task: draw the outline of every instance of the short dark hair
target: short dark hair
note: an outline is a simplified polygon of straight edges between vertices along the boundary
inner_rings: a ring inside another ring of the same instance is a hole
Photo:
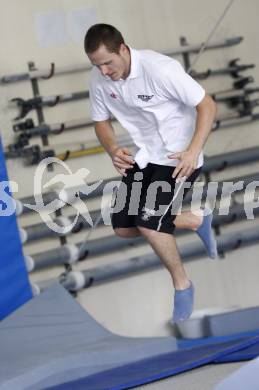
[[[101,24],[96,24],[90,27],[87,32],[85,36],[84,43],[84,48],[86,53],[92,53],[95,51],[103,44],[107,49],[110,52],[118,53],[122,43],[125,44],[124,39],[121,33],[113,26],[108,24],[100,23]]]

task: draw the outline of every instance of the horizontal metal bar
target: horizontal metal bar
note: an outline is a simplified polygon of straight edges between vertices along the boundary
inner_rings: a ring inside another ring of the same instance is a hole
[[[77,291],[83,288],[106,282],[109,282],[119,278],[126,277],[138,273],[162,267],[160,259],[154,254],[132,258],[128,260],[121,261],[105,266],[101,266],[79,272],[84,279],[84,284],[79,287],[77,282],[76,273],[71,272],[60,277],[60,283],[67,289],[73,291]],[[225,252],[233,250],[237,248],[254,244],[259,243],[259,227],[256,227],[248,229],[225,234],[217,238],[219,252]],[[179,245],[179,251],[184,262],[189,262],[206,255],[204,247],[201,242],[196,242],[183,246]]]
[[[26,73],[21,73],[17,74],[7,75],[0,77],[0,83],[4,84],[22,81],[38,78],[45,78],[49,76],[51,72],[49,68],[44,70],[39,70],[33,71]],[[205,46],[205,50],[214,49],[224,47],[229,47],[240,43],[244,37],[238,36],[212,42]],[[53,75],[60,75],[79,72],[84,71],[91,69],[91,64],[77,64],[75,65],[65,66],[63,67],[55,68]],[[170,50],[170,53],[164,53],[170,55],[179,55],[186,52],[193,53],[197,53],[201,48],[203,44],[202,42],[201,44],[191,45],[180,47]]]
[[[230,91],[223,91],[219,93],[215,94],[212,93],[211,95],[216,102],[228,102],[229,100],[242,98],[245,99],[248,95],[259,92],[259,87],[255,88],[249,88],[237,90],[234,89]]]
[[[67,150],[56,155],[54,149],[48,150],[43,150],[39,149],[32,160],[30,157],[32,153],[30,148],[17,148],[17,144],[12,144],[7,147],[5,153],[5,158],[27,158],[29,166],[37,163],[47,156],[54,156],[62,160],[67,160],[72,158],[76,158],[84,156],[94,155],[100,153],[104,153],[105,149],[97,143],[92,146],[87,148],[76,150]],[[240,112],[235,115],[227,118],[218,119],[214,124],[212,130],[217,130],[223,128],[231,128],[238,125],[249,123],[255,120],[259,120],[259,114],[254,114],[242,116],[244,112]],[[124,146],[133,147],[135,146],[132,140],[129,135],[121,135],[117,137],[117,141],[120,146]],[[258,101],[250,102],[258,105],[259,101],[259,98]],[[62,132],[63,128],[58,131]],[[40,148],[37,145],[33,147],[36,147]]]
[[[14,124],[13,129],[16,132],[21,132],[29,138],[36,136],[49,135],[53,134],[55,135],[60,134],[64,131],[68,131],[81,128],[87,127],[94,126],[94,122],[88,118],[82,118],[80,119],[74,120],[52,124],[50,125],[46,124],[42,124],[38,126],[24,129],[20,129],[20,123]],[[259,114],[252,114],[248,115],[240,116],[240,112],[236,114],[225,118],[221,118],[215,121],[213,125],[213,131],[224,128],[228,128],[246,124],[259,119]],[[127,135],[124,135],[124,139],[118,139],[118,141],[128,145],[128,146],[133,145],[131,138]],[[111,117],[110,120],[116,122],[117,120],[113,117]],[[95,147],[100,145],[96,143]]]
[[[202,172],[206,173],[218,171],[235,166],[239,166],[244,164],[248,164],[259,160],[259,147],[253,147],[230,152],[212,156],[208,157],[205,157],[205,162],[202,168]]]
[[[105,255],[114,251],[129,249],[146,243],[146,240],[142,236],[138,237],[123,239],[115,235],[110,235],[110,236],[98,238],[90,241],[85,245],[85,254],[88,259],[94,257],[94,256]],[[31,257],[34,263],[33,271],[36,270],[66,263],[70,261],[70,252],[66,247],[62,246],[48,251],[32,254]],[[218,215],[218,209],[214,211],[213,227],[217,227],[246,219],[247,215],[243,204],[234,203],[226,215]],[[175,232],[175,236],[179,236],[187,233],[188,231],[176,229]],[[259,208],[254,208],[254,215],[255,217],[259,216]],[[83,244],[82,242],[77,244],[78,250]]]
[[[50,125],[46,124],[42,124],[38,126],[33,127],[24,129],[20,129],[20,124],[18,123],[13,126],[13,130],[16,132],[20,132],[23,134],[27,135],[28,137],[39,136],[47,134],[49,135],[54,134],[54,135],[62,133],[64,131],[68,131],[77,129],[85,127],[93,126],[94,122],[89,118],[82,118],[80,119],[72,120],[64,122],[60,122],[53,124]],[[115,121],[115,118],[111,118],[111,121]]]

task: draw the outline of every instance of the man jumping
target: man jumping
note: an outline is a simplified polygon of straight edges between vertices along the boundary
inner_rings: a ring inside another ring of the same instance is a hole
[[[214,259],[217,255],[217,247],[211,226],[212,214],[199,215],[189,212],[176,213],[175,210],[183,183],[186,190],[180,195],[185,196],[189,188],[199,175],[203,162],[203,155],[202,151],[212,127],[216,112],[216,107],[211,97],[205,94],[204,89],[184,71],[180,63],[169,57],[150,50],[135,50],[126,45],[120,32],[113,26],[106,24],[95,24],[87,31],[84,43],[85,51],[93,66],[90,84],[90,93],[91,115],[94,122],[97,137],[111,158],[116,169],[124,177],[116,195],[116,203],[122,195],[122,189],[127,187],[126,204],[121,211],[113,213],[112,222],[115,233],[121,237],[132,237],[143,235],[169,271],[175,288],[173,318],[174,323],[186,320],[193,312],[194,287],[187,275],[181,260],[173,233],[175,228],[181,228],[195,230],[202,240],[210,257]],[[119,146],[111,123],[112,114],[129,133],[138,150],[134,157],[128,148]],[[129,212],[132,198],[138,198],[139,202],[136,214]],[[141,191],[134,191],[134,183],[142,181]],[[156,192],[155,202],[150,201],[155,188]]]

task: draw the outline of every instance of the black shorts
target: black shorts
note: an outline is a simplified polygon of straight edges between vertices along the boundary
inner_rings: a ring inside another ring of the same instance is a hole
[[[173,222],[182,204],[182,201],[200,173],[201,168],[196,169],[184,182],[176,183],[176,181],[172,176],[174,167],[160,165],[149,163],[144,169],[140,169],[135,162],[134,168],[126,170],[127,176],[123,177],[119,186],[113,195],[112,214],[112,225],[114,229],[119,228],[127,228],[141,226],[154,230],[171,234],[174,232],[175,226]]]

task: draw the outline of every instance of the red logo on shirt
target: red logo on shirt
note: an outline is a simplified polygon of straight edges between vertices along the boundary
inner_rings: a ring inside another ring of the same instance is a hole
[[[117,96],[113,91],[110,95],[112,98],[117,99],[118,98],[118,94]]]

